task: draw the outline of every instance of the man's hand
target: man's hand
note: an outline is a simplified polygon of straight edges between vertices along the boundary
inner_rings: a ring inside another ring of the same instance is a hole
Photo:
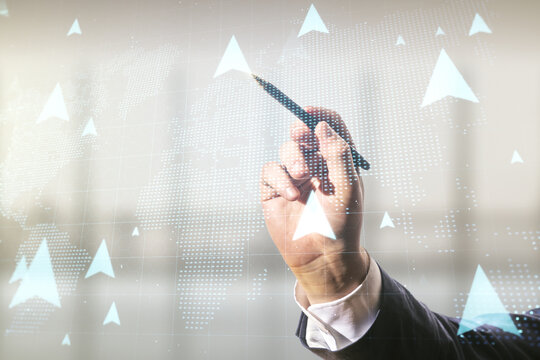
[[[363,198],[363,184],[354,166],[349,146],[354,146],[349,133],[339,115],[333,111],[322,108],[308,107],[304,109],[320,119],[314,133],[298,119],[291,127],[291,140],[283,144],[280,149],[280,162],[269,162],[263,167],[261,183],[261,194],[266,223],[271,237],[312,304],[327,302],[341,298],[356,288],[365,278],[369,265],[369,257],[360,245],[359,240],[362,222]],[[296,240],[292,240],[308,198],[313,189],[336,236],[335,240],[313,232]]]

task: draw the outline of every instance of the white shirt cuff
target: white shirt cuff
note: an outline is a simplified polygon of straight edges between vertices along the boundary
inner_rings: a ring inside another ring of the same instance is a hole
[[[306,330],[306,342],[310,348],[322,348],[334,351],[340,350],[357,341],[367,332],[376,320],[379,310],[379,303],[381,287],[381,276],[378,264],[371,258],[368,274],[365,279],[357,288],[347,295],[331,302],[312,305],[309,305],[309,301],[297,281],[294,292],[296,302],[308,318]]]

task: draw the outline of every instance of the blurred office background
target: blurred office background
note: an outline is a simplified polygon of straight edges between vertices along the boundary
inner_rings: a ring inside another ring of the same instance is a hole
[[[266,231],[258,198],[259,174],[265,161],[276,160],[294,117],[263,92],[247,74],[230,68],[246,68],[270,81],[302,105],[326,106],[339,112],[349,127],[359,150],[373,165],[363,173],[366,191],[364,225],[360,241],[387,272],[400,281],[432,309],[453,316],[462,316],[477,268],[481,266],[507,311],[520,313],[540,306],[540,103],[540,3],[536,1],[456,0],[315,1],[278,1],[0,1],[0,359],[276,359],[314,359],[294,335],[300,312],[293,298],[294,277],[283,262]],[[454,81],[462,85],[459,91],[447,86]]]

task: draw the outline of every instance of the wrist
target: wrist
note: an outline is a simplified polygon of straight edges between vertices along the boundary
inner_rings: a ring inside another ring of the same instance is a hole
[[[347,295],[357,288],[364,280],[368,274],[370,260],[369,255],[362,248],[361,251],[353,253],[323,254],[307,264],[300,266],[291,268],[308,300],[311,305],[316,304],[330,302],[341,298]]]

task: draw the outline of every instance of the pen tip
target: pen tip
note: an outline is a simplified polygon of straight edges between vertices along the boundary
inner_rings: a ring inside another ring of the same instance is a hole
[[[263,80],[263,79],[258,76],[254,74],[251,74],[254,79],[256,80],[259,85],[264,86],[265,83],[267,82]]]

